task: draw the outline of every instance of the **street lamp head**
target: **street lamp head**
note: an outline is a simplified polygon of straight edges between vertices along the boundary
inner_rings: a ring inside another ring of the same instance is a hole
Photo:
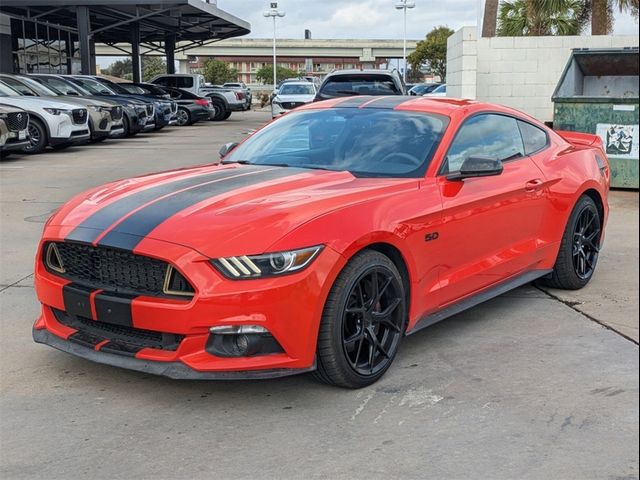
[[[285,17],[286,13],[281,11],[277,11],[279,12],[276,12],[278,17]]]
[[[395,4],[395,8],[398,10],[411,9],[416,7],[415,3],[404,0],[404,1]]]
[[[274,17],[279,17],[281,18],[285,16],[287,14],[286,13],[281,11],[275,10],[269,10],[271,11],[267,11],[263,12],[263,16],[267,18],[271,17],[276,18]]]

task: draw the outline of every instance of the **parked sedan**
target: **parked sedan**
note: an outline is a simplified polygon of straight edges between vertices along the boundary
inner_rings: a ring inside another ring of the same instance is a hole
[[[239,90],[243,92],[247,100],[246,109],[247,110],[251,109],[253,100],[253,95],[250,87],[249,87],[243,82],[239,82],[237,83],[225,83],[221,86],[224,88],[228,88],[234,90]]]
[[[446,84],[441,85],[429,92],[423,95],[423,96],[428,97],[446,97],[447,87],[446,89]]]
[[[21,150],[29,146],[28,130],[29,114],[25,110],[7,105],[0,104],[0,156],[4,158],[12,151]]]
[[[413,86],[408,91],[409,95],[416,96],[422,96],[426,94],[431,92],[440,86],[442,84],[436,83],[420,83],[422,84],[417,84]]]
[[[0,74],[0,79],[7,84],[22,94],[28,96],[36,96],[53,100],[62,100],[68,103],[76,104],[81,107],[87,108],[89,115],[89,127],[92,141],[100,141],[110,136],[116,136],[124,133],[122,122],[122,108],[111,103],[96,99],[88,99],[80,97],[69,97],[42,84],[35,79],[20,75],[16,75]]]
[[[0,103],[23,109],[29,113],[29,122],[28,126],[29,138],[29,146],[25,147],[24,152],[33,154],[40,153],[48,146],[55,148],[62,148],[79,143],[84,143],[90,140],[88,121],[89,116],[86,108],[79,108],[76,104],[36,97],[24,96],[4,83],[0,80]]]
[[[300,81],[296,82],[289,82],[282,85],[273,99],[271,103],[272,118],[275,118],[292,110],[313,101],[317,92],[314,84],[306,81]]]
[[[214,107],[210,98],[196,95],[188,91],[180,89],[167,87],[161,87],[156,85],[156,88],[160,88],[165,92],[178,104],[177,121],[179,126],[187,126],[202,120],[216,119],[217,111]]]
[[[366,387],[381,378],[391,365],[405,336],[537,278],[556,288],[578,289],[587,285],[594,275],[607,221],[610,171],[601,139],[596,135],[556,132],[523,113],[497,105],[454,99],[362,96],[305,105],[261,129],[235,148],[227,146],[221,166],[208,165],[107,184],[75,197],[59,209],[46,224],[37,254],[34,281],[42,311],[32,330],[35,341],[95,362],[183,379],[267,378],[312,371],[320,381],[349,388]],[[88,271],[85,266],[105,263],[109,268]]]

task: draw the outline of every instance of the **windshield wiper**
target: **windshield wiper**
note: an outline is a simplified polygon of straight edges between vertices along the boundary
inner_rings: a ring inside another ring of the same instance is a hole
[[[255,163],[251,161],[247,160],[235,160],[231,161],[224,161],[220,163],[223,165],[235,164],[244,165],[264,166],[285,167],[290,167],[290,165],[285,163]]]

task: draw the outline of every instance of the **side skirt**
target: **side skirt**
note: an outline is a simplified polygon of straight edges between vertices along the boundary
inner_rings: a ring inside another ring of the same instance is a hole
[[[407,332],[406,335],[411,335],[423,329],[494,298],[549,274],[553,271],[551,270],[535,270],[518,275],[498,284],[464,299],[454,304],[436,312],[426,315],[419,320],[411,331]]]

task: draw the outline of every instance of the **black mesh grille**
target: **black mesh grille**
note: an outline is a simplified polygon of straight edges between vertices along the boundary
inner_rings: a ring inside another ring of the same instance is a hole
[[[26,112],[14,112],[8,114],[5,122],[9,130],[14,132],[21,131],[27,128],[29,117]]]
[[[162,261],[128,252],[110,248],[71,243],[55,242],[65,273],[53,272],[80,284],[96,288],[100,288],[117,292],[161,296],[165,295],[164,290],[165,278],[169,265]],[[171,282],[174,287],[171,291],[191,294],[195,291],[178,271],[173,268]],[[46,253],[49,245],[45,246],[45,264],[47,257]],[[56,258],[52,254],[49,258]]]
[[[82,124],[86,123],[87,119],[87,110],[85,109],[74,109],[72,112],[73,122],[76,124]]]
[[[110,112],[112,120],[118,120],[122,119],[123,114],[122,113],[122,108],[120,107],[113,107]]]
[[[281,103],[282,107],[289,110],[292,109],[296,108],[305,104],[304,102],[285,102]]]
[[[122,343],[141,348],[156,348],[175,351],[184,337],[183,335],[165,333],[102,322],[78,316],[68,314],[57,309],[53,309],[56,318],[59,323],[83,332],[108,340],[118,343]]]

